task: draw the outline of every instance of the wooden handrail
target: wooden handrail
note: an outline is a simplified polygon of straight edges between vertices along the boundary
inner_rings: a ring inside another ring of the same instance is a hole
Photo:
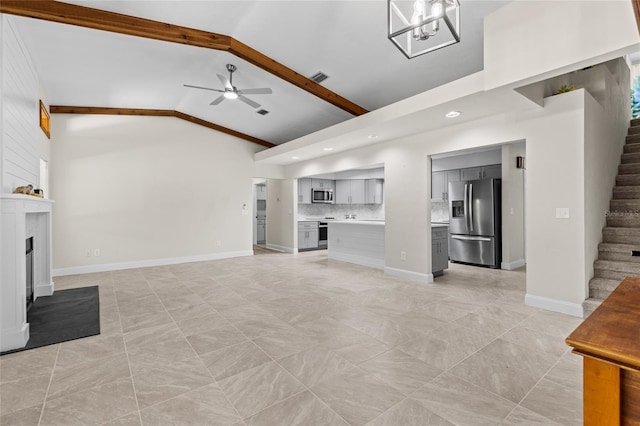
[[[583,369],[584,379],[584,425],[590,426],[625,425],[636,425],[640,423],[640,277],[627,277],[595,311],[566,339],[566,343],[573,348],[573,352],[585,357]]]

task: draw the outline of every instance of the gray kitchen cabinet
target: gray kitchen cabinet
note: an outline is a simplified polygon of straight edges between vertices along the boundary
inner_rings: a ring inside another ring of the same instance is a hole
[[[461,169],[462,179],[460,180],[472,180],[494,178],[501,178],[501,164],[492,165],[486,166]]]
[[[259,200],[265,200],[267,199],[267,195],[266,186],[265,184],[258,184],[260,185],[256,185],[256,199]]]
[[[469,168],[461,169],[461,173],[462,179],[463,181],[470,180],[474,180],[481,179],[482,173],[482,167],[471,167],[473,168]]]
[[[318,221],[298,221],[298,250],[313,249],[318,248]]]
[[[336,180],[335,199],[336,204],[365,204],[365,179],[347,179],[345,180]]]
[[[311,179],[311,187],[314,189],[330,189],[335,190],[335,182],[334,180],[326,179]]]
[[[445,171],[441,171],[432,173],[431,190],[431,198],[432,202],[440,202],[445,200]]]
[[[382,204],[383,198],[383,179],[366,179],[365,182],[365,204]]]
[[[312,180],[309,178],[298,178],[298,204],[311,204],[311,188]]]
[[[497,178],[501,178],[501,164],[497,164],[497,165],[486,166],[482,167],[482,179]]]
[[[258,243],[262,243],[266,242],[266,220],[264,219],[258,219],[257,222],[257,235],[256,239]]]
[[[448,269],[448,226],[432,226],[432,274],[436,277],[444,274],[444,269]]]
[[[450,170],[435,172],[432,173],[432,202],[437,202],[448,201],[448,186],[449,182],[455,182],[460,181],[460,172],[459,168],[454,170]]]

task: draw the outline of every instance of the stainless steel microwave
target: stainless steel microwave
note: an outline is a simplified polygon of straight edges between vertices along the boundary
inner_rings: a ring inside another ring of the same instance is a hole
[[[334,204],[334,196],[333,189],[319,188],[312,188],[312,203],[327,203]]]

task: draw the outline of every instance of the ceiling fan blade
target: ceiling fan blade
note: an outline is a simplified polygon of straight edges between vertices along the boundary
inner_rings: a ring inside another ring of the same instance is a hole
[[[224,76],[220,74],[217,74],[218,77],[221,82],[225,88],[230,89],[228,90],[233,90],[233,86],[232,86],[230,81]]]
[[[192,85],[184,84],[185,87],[200,89],[219,92],[225,92],[222,90],[216,89],[204,87]]]
[[[210,105],[217,105],[221,103],[225,98],[225,96],[223,95],[221,95],[209,104]]]
[[[240,94],[272,94],[272,89],[270,88],[254,88],[252,89],[248,89],[238,90],[239,95]]]
[[[261,107],[260,106],[260,104],[240,94],[239,93],[238,98],[239,100],[255,108]]]

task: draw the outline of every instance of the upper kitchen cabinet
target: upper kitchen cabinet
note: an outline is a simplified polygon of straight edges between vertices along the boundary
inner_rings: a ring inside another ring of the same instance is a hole
[[[383,179],[365,179],[365,204],[382,204],[383,198]]]
[[[308,178],[299,178],[298,181],[298,204],[311,204],[311,197],[312,179]]]
[[[259,200],[266,200],[267,198],[267,196],[266,185],[262,184],[258,184],[260,185],[256,185],[256,199]]]
[[[431,198],[433,202],[439,202],[445,200],[445,173],[446,172],[442,171],[432,173],[431,190]]]
[[[344,180],[336,180],[335,199],[336,204],[365,204],[365,179],[346,179]]]
[[[453,182],[460,181],[461,174],[459,170],[451,170],[435,172],[432,173],[432,202],[440,202],[448,200],[448,187],[449,182]]]
[[[469,180],[485,179],[494,178],[501,178],[501,164],[495,164],[495,165],[467,168],[461,169],[462,177],[462,181]]]
[[[311,179],[311,188],[316,189],[328,189],[335,190],[335,182],[334,180],[326,179]]]

